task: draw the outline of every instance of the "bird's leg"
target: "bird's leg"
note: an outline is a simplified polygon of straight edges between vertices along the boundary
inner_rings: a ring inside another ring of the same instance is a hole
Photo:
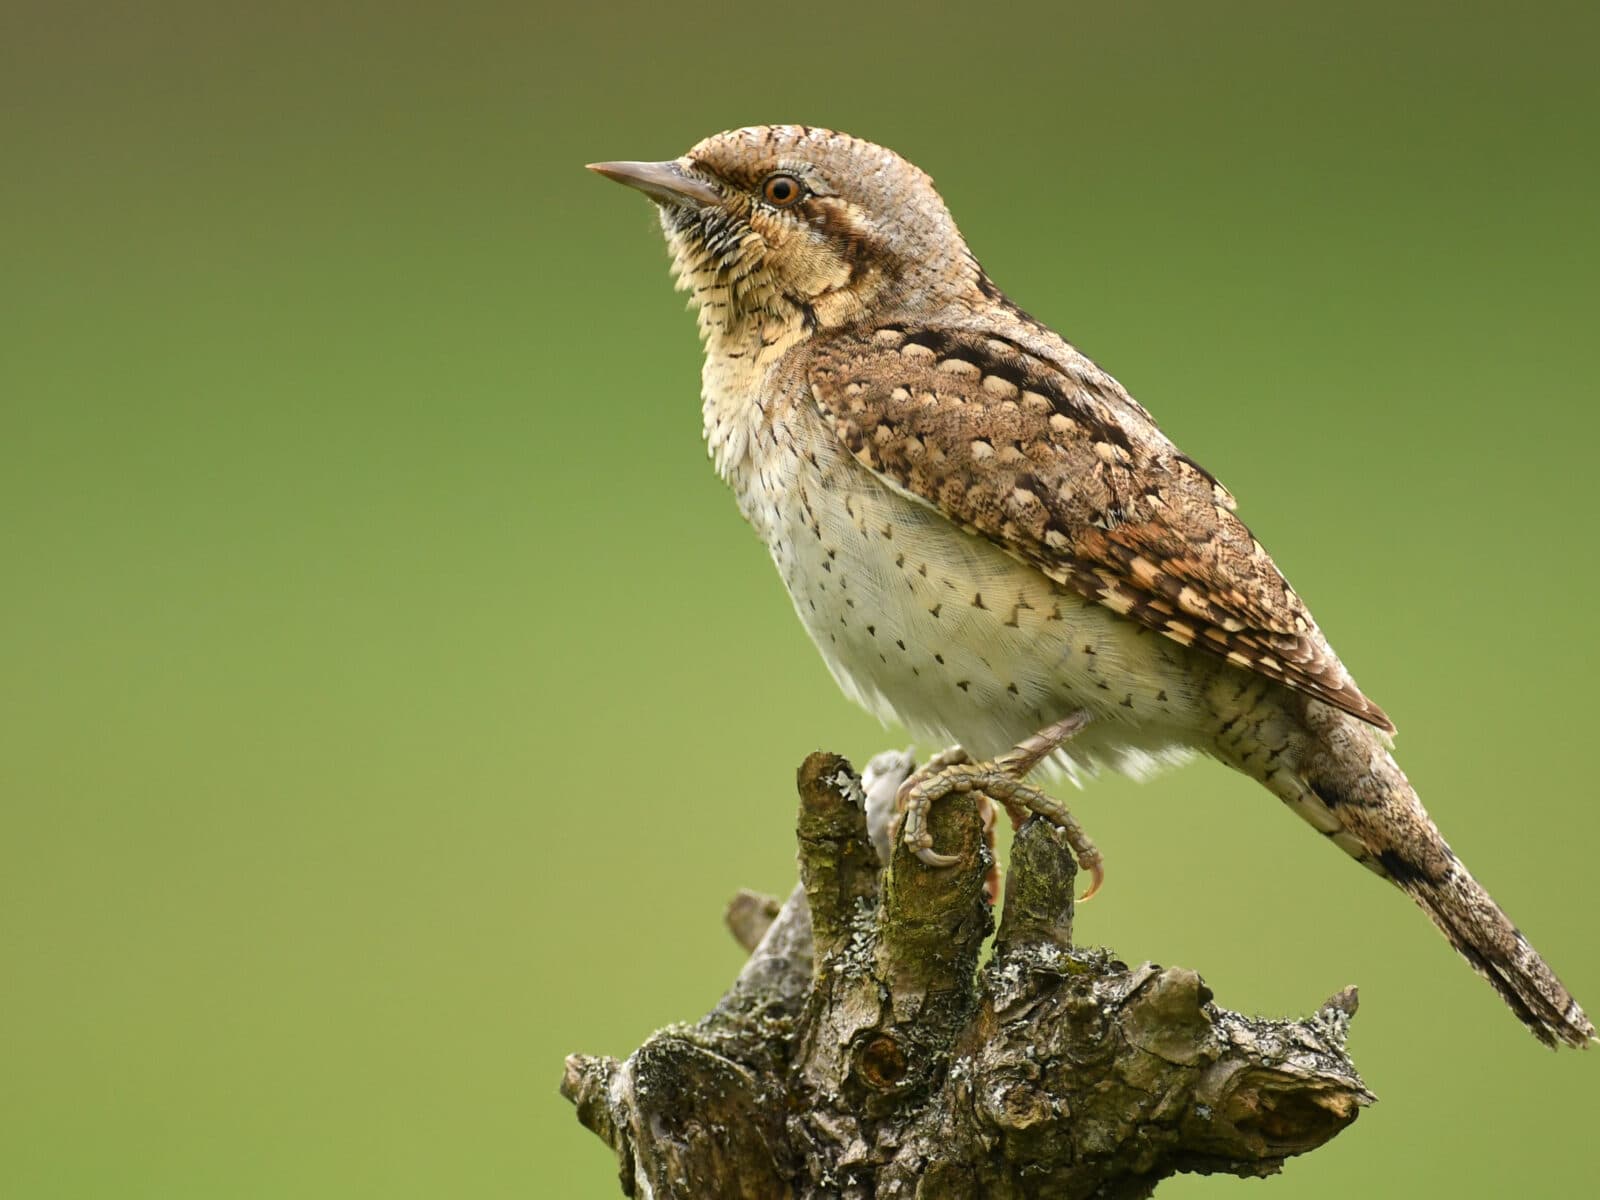
[[[979,792],[1004,806],[1017,824],[1030,813],[1037,813],[1062,830],[1080,865],[1091,873],[1091,884],[1083,899],[1094,896],[1103,882],[1103,860],[1095,845],[1065,806],[1023,780],[1046,757],[1087,723],[1089,714],[1080,711],[1053,724],[989,762],[974,762],[958,747],[940,753],[902,783],[896,800],[905,813],[901,838],[927,866],[953,866],[959,858],[934,851],[926,817],[932,803],[954,792]]]

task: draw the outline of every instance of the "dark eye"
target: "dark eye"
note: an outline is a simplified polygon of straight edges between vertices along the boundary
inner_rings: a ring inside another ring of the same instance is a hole
[[[777,207],[788,207],[800,199],[803,194],[803,188],[799,180],[789,174],[773,174],[765,180],[762,191],[765,201]]]

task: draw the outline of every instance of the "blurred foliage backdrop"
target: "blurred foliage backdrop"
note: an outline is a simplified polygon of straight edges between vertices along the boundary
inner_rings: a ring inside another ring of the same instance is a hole
[[[1228,482],[1363,684],[1400,722],[1402,759],[1454,842],[1593,1009],[1600,1004],[1593,778],[1595,337],[1600,124],[1593,5],[1511,4],[620,5],[6,2],[0,10],[0,325],[0,1193],[8,1197],[614,1196],[613,1163],[554,1091],[566,1051],[626,1053],[659,1023],[701,1015],[741,961],[718,916],[738,886],[790,887],[794,766],[819,745],[863,757],[903,737],[846,706],[794,622],[776,576],[702,458],[697,415],[698,349],[645,202],[582,171],[588,159],[673,156],[710,131],[763,120],[829,124],[891,144],[934,174],[979,255],[1006,290],[1117,372],[1183,446]],[[1202,764],[1144,786],[1106,780],[1076,802],[1112,863],[1108,890],[1082,917],[1083,938],[1201,969],[1228,1004],[1303,1012],[1345,983],[1363,987],[1354,1050],[1383,1101],[1325,1153],[1291,1165],[1274,1196],[1579,1194],[1600,1170],[1595,1057],[1542,1052],[1415,911],[1242,780]],[[1222,1197],[1245,1184],[1184,1179],[1162,1194]]]

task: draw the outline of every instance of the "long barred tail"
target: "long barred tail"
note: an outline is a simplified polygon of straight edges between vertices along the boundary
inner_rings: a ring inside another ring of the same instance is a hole
[[[1586,1048],[1596,1037],[1594,1026],[1569,991],[1446,843],[1379,735],[1373,728],[1324,704],[1310,700],[1292,718],[1280,707],[1263,721],[1262,705],[1236,725],[1254,726],[1259,733],[1218,746],[1224,759],[1261,779],[1304,818],[1351,855],[1410,895],[1475,971],[1486,978],[1520,1020],[1545,1045]],[[1294,724],[1310,738],[1283,736]],[[1276,742],[1282,750],[1263,749]]]

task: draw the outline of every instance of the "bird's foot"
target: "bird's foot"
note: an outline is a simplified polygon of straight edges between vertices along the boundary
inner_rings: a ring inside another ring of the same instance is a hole
[[[1091,884],[1083,899],[1090,899],[1100,888],[1104,875],[1101,853],[1064,805],[1023,780],[1040,762],[1085,725],[1090,717],[1081,711],[1051,725],[990,762],[975,762],[958,746],[937,754],[899,786],[896,803],[905,813],[901,837],[923,863],[935,867],[953,866],[959,858],[934,851],[926,817],[933,803],[953,793],[978,792],[1003,805],[1016,825],[1032,813],[1039,814],[1061,829],[1081,868],[1091,872]]]

